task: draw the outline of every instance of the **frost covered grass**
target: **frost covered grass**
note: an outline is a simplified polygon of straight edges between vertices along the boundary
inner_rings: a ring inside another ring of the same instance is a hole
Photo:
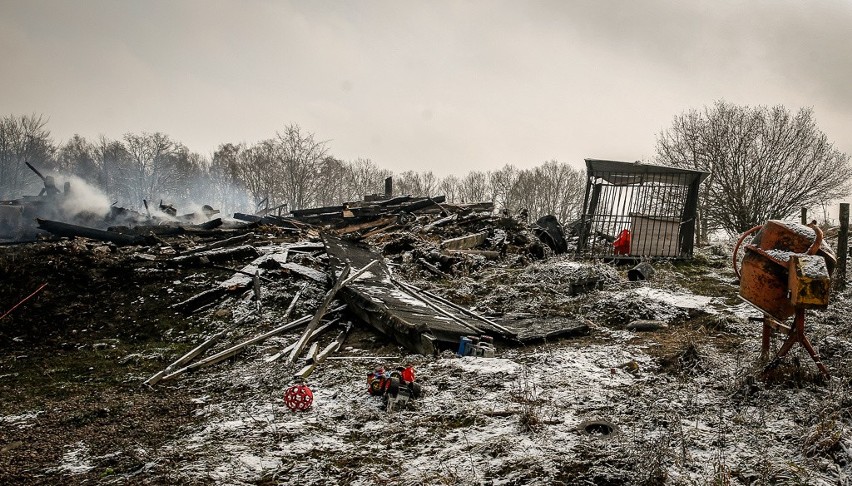
[[[734,298],[730,270],[688,268],[689,278],[674,276],[684,268],[659,266],[660,280],[626,284],[622,278],[579,296],[561,295],[560,277],[587,269],[560,259],[554,265],[460,280],[444,294],[468,296],[475,305],[505,312],[549,313],[586,319],[591,330],[587,336],[525,346],[499,345],[496,358],[456,358],[451,351],[434,357],[409,355],[366,329],[357,330],[340,354],[318,367],[307,383],[314,392],[314,407],[300,414],[285,408],[282,395],[300,366],[265,360],[295,339],[295,334],[278,336],[248,349],[237,358],[148,390],[120,396],[137,403],[151,403],[142,418],[153,425],[164,417],[180,417],[161,441],[131,447],[121,443],[97,444],[84,436],[96,424],[106,423],[118,435],[130,433],[121,427],[118,398],[87,412],[33,408],[0,415],[0,462],[30,445],[6,445],[5,437],[27,437],[31,431],[64,423],[88,428],[63,444],[41,479],[67,483],[127,484],[471,484],[634,484],[699,485],[842,484],[849,481],[852,445],[849,425],[852,418],[852,335],[847,321],[852,312],[849,292],[835,296],[829,309],[808,313],[808,333],[834,376],[828,383],[820,378],[808,355],[798,347],[768,377],[760,360],[760,326],[747,319],[760,313]],[[365,375],[379,365],[390,367],[413,363],[424,394],[404,410],[388,413],[379,398],[368,395]],[[230,305],[231,317],[243,326],[230,329],[233,341],[273,325],[242,320],[254,303],[247,301]],[[641,333],[627,331],[625,325],[636,319],[662,320],[668,327]],[[123,379],[135,387],[150,375],[137,369]],[[116,363],[130,355],[107,347],[100,351]],[[711,294],[694,291],[692,281],[713,282]],[[320,296],[312,294],[296,314],[309,313]],[[270,309],[265,320],[278,320],[281,310]],[[265,298],[290,302],[283,291]],[[784,336],[775,336],[771,349],[777,350]],[[214,320],[197,325],[224,326]],[[180,354],[157,348],[159,354]]]

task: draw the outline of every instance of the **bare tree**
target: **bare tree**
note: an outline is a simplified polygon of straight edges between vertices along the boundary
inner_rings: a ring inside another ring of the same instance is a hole
[[[59,148],[57,155],[57,168],[64,173],[76,175],[85,180],[96,183],[100,169],[98,165],[96,147],[80,135],[75,134]]]
[[[95,149],[94,157],[100,170],[95,179],[96,184],[116,201],[121,200],[128,202],[133,200],[130,182],[125,175],[131,173],[131,163],[130,156],[122,142],[117,140],[111,140],[101,134]]]
[[[11,197],[18,196],[28,188],[37,187],[40,182],[36,176],[25,166],[27,162],[45,169],[51,168],[53,164],[53,155],[55,151],[49,132],[46,128],[47,121],[41,116],[34,115],[7,116],[0,119],[0,199],[7,199]]]
[[[446,197],[447,201],[454,202],[459,202],[459,197],[460,181],[458,177],[452,174],[450,174],[440,180],[438,187],[438,191]]]
[[[225,149],[221,148],[217,153],[220,158],[227,158],[227,163],[231,168],[232,173],[254,198],[255,211],[265,208],[277,207],[284,202],[279,199],[279,190],[275,164],[275,140],[266,140],[249,147],[242,145],[228,145]]]
[[[516,182],[512,188],[512,204],[508,209],[514,213],[522,209],[526,209],[532,219],[537,219],[542,216],[551,214],[561,221],[568,221],[577,218],[582,210],[582,200],[585,188],[584,175],[567,164],[553,160],[534,168],[520,171]]]
[[[317,189],[312,204],[321,207],[337,205],[345,201],[362,199],[363,193],[359,196],[355,190],[347,184],[348,165],[343,161],[331,156],[326,156],[323,160],[315,182]]]
[[[660,134],[657,141],[657,161],[665,165],[706,171],[711,174],[703,185],[699,202],[700,236],[703,241],[714,229],[722,229],[731,234],[737,234],[769,219],[782,219],[790,216],[802,207],[816,207],[825,202],[849,194],[850,156],[837,150],[817,127],[811,109],[802,109],[792,115],[784,106],[766,107],[739,106],[719,101],[700,112],[693,110],[675,117],[672,127]]]
[[[418,197],[427,197],[435,195],[438,185],[437,179],[433,172],[429,171],[421,173],[410,171],[405,171],[395,178],[394,190],[397,195],[410,195]]]
[[[471,171],[462,178],[459,188],[459,199],[463,202],[479,202],[486,201],[490,191],[488,174],[480,171]]]
[[[249,198],[249,191],[240,181],[238,174],[239,155],[244,146],[227,143],[221,145],[214,153],[207,172],[207,177],[210,182],[211,195],[208,200],[210,205],[216,208],[221,208],[231,212],[253,211],[254,207]]]
[[[166,135],[158,132],[137,134],[128,133],[124,137],[124,142],[131,164],[129,172],[124,174],[131,192],[131,202],[133,206],[139,207],[143,200],[153,201],[162,196],[166,185],[171,178],[175,177],[176,168],[172,163],[171,157],[175,154],[176,144]]]
[[[369,159],[359,158],[346,165],[346,186],[352,190],[344,196],[346,200],[353,199],[361,197],[368,194],[383,193],[384,189],[384,180],[388,177],[392,176],[392,172],[388,170],[380,168]]]
[[[499,210],[505,209],[511,211],[513,191],[511,190],[518,180],[519,174],[518,169],[512,165],[508,164],[498,171],[488,173],[491,192],[491,200]]]
[[[280,178],[282,191],[281,196],[284,201],[289,203],[290,209],[300,209],[310,206],[316,201],[319,188],[316,183],[320,176],[327,153],[326,142],[315,140],[313,133],[303,133],[299,125],[287,125],[282,133],[278,131],[274,149],[276,177]]]

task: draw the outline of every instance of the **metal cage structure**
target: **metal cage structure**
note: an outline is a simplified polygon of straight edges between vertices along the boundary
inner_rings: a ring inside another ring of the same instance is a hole
[[[582,218],[579,222],[577,250],[578,256],[612,259],[687,259],[693,256],[699,189],[700,184],[709,174],[705,172],[636,163],[591,159],[585,159],[587,170],[587,181]]]

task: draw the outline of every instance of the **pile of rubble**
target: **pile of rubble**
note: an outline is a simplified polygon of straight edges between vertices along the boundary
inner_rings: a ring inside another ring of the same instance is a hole
[[[356,318],[415,354],[434,354],[443,349],[455,349],[464,338],[484,336],[505,343],[517,343],[586,331],[584,323],[562,319],[531,319],[530,313],[514,312],[504,302],[518,292],[540,292],[547,288],[564,297],[599,288],[618,277],[607,265],[565,261],[544,265],[533,262],[565,250],[552,235],[559,222],[545,220],[535,225],[507,215],[495,214],[491,203],[447,204],[443,197],[419,198],[404,196],[385,199],[377,198],[331,207],[294,211],[288,216],[234,214],[233,218],[212,217],[219,212],[206,207],[206,213],[189,217],[125,219],[138,223],[101,228],[38,218],[39,229],[58,237],[79,237],[102,242],[110,253],[121,247],[132,253],[131,261],[152,271],[166,268],[201,271],[208,269],[231,274],[169,306],[184,315],[208,313],[232,318],[235,325],[257,321],[260,313],[287,323],[234,344],[206,358],[201,356],[221,338],[221,331],[148,381],[149,385],[223,360],[270,337],[306,326],[299,345],[278,353],[295,362],[304,347],[324,332]],[[471,277],[488,277],[492,270],[511,280],[504,283],[506,292],[493,293],[471,307],[473,296],[464,290],[478,287]],[[297,307],[310,307],[314,314],[290,321],[290,316]],[[345,273],[363,270],[359,278],[345,280]],[[447,290],[436,284],[452,280],[458,284]],[[312,296],[309,303],[298,302],[306,295]],[[345,338],[345,332],[336,342],[339,348]],[[166,212],[177,215],[173,207]]]

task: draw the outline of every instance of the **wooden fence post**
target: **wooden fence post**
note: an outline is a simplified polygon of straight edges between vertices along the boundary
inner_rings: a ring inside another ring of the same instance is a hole
[[[839,211],[840,228],[838,236],[837,254],[838,260],[838,264],[835,273],[835,289],[839,291],[845,289],[846,285],[846,277],[849,231],[849,215],[850,203],[841,203]]]
[[[802,225],[806,225],[808,224],[807,217],[807,208],[803,207],[801,209],[801,223]]]

